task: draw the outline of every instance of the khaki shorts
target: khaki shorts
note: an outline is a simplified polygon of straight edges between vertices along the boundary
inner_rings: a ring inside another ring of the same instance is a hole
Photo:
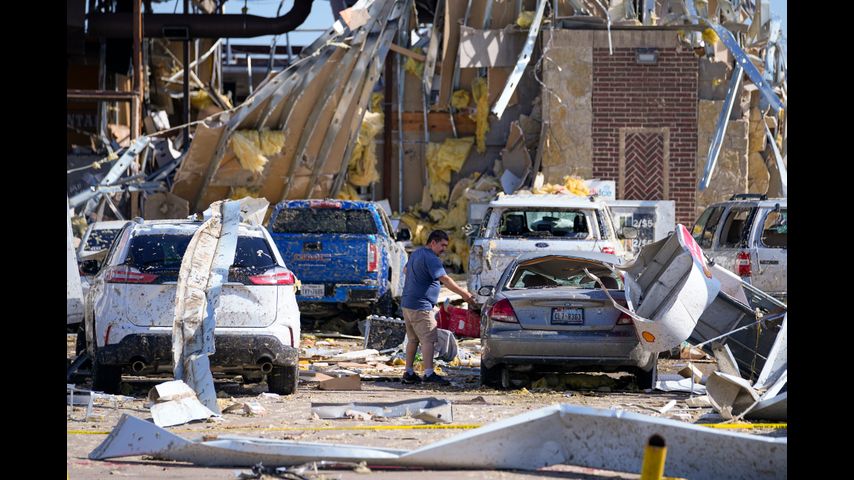
[[[437,323],[433,310],[414,310],[403,307],[403,314],[408,342],[417,344],[419,343],[431,345],[438,341],[437,328]]]

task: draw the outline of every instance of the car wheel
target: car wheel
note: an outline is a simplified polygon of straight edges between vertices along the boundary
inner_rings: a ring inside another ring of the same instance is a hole
[[[638,388],[642,390],[651,389],[655,388],[655,385],[657,381],[657,367],[658,357],[656,354],[656,358],[651,369],[648,371],[639,370],[636,375],[637,382]]]
[[[120,366],[102,364],[96,360],[92,360],[92,374],[93,390],[111,394],[116,394],[120,393],[121,376],[122,370]]]
[[[294,393],[297,389],[298,377],[298,365],[290,367],[273,367],[272,371],[267,376],[267,380],[269,392],[284,395],[289,395]]]
[[[507,370],[503,365],[499,364],[491,368],[481,364],[480,370],[481,386],[498,389],[502,388],[502,378]]]

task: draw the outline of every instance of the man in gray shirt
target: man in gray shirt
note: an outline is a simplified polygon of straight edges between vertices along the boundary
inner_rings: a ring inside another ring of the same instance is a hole
[[[470,305],[475,302],[472,294],[459,286],[445,271],[439,256],[443,254],[449,243],[449,236],[442,230],[435,230],[429,235],[426,245],[413,252],[409,258],[405,268],[406,275],[402,298],[403,312],[408,341],[406,348],[406,371],[403,377],[403,383],[411,384],[423,381],[414,371],[413,367],[416,351],[420,342],[425,370],[424,382],[447,385],[448,381],[435,373],[433,369],[434,344],[437,340],[437,324],[433,310],[437,302],[441,283],[454,292],[462,296]]]

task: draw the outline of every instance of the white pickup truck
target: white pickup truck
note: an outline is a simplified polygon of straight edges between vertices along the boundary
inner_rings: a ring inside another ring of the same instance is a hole
[[[472,246],[469,258],[468,289],[476,294],[482,286],[495,286],[505,267],[522,253],[542,251],[565,251],[569,250],[607,253],[623,257],[626,253],[620,239],[637,237],[637,228],[624,227],[619,231],[615,230],[610,211],[605,202],[594,197],[582,197],[563,195],[522,194],[503,196],[490,202]],[[478,293],[476,297],[480,304],[488,298]]]

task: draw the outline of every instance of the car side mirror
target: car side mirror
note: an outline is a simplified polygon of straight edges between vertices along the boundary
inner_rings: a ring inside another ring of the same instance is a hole
[[[493,295],[495,290],[496,289],[492,286],[484,286],[480,288],[479,288],[477,292],[479,296],[484,296],[488,297]]]
[[[80,271],[85,274],[90,275],[94,275],[98,273],[100,265],[98,260],[86,260],[80,263]]]
[[[637,238],[639,233],[637,228],[628,226],[623,226],[618,233],[618,236],[623,239],[633,239]]]
[[[399,241],[406,241],[411,239],[411,233],[409,229],[404,228],[399,231],[396,236],[396,240]]]

